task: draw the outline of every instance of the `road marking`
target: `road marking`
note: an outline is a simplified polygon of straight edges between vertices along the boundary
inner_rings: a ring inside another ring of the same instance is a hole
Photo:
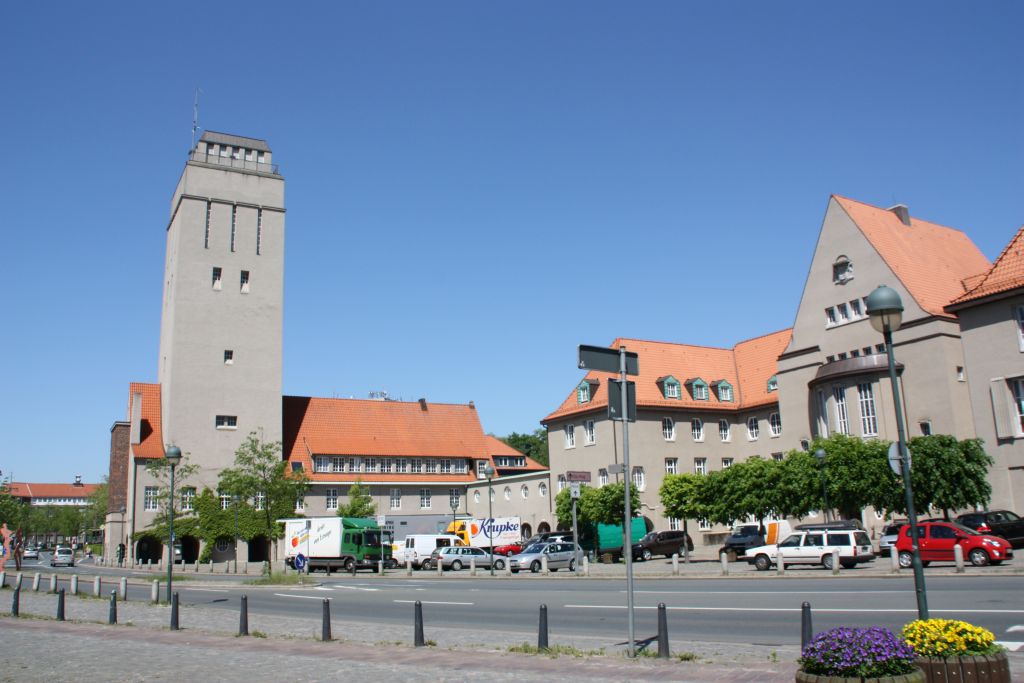
[[[1011,651],[1016,651],[1021,650],[1024,646],[1024,642],[1004,641],[995,641],[995,644],[1003,647]]]
[[[719,611],[742,612],[800,612],[802,608],[721,607],[667,606],[667,610],[688,611]],[[834,613],[917,613],[917,609],[866,609],[844,608],[814,608],[815,613],[827,612]],[[945,613],[954,614],[961,613],[986,614],[1024,614],[1024,610],[983,610],[973,609],[951,610],[942,610],[930,609],[930,613]],[[589,605],[567,604],[563,608],[598,609],[626,609],[626,605]],[[657,609],[657,606],[635,606],[635,609],[652,610]]]
[[[199,588],[185,587],[186,590],[200,592],[205,592],[226,593],[231,591],[224,589],[219,589]]]
[[[329,587],[319,587],[318,590],[336,590],[334,589],[343,590],[361,591],[370,592],[376,592],[380,590],[379,588],[365,587],[336,584]]]
[[[309,596],[294,594],[282,594],[276,593],[273,595],[281,597],[298,598],[306,599],[323,600],[320,596]]]
[[[411,604],[419,601],[422,604],[445,605],[470,606],[476,604],[472,602],[457,602],[435,601],[425,601],[403,600],[397,600],[393,600],[394,603],[407,603]]]
[[[635,594],[678,594],[713,595],[717,594],[730,595],[809,595],[817,594],[828,595],[853,594],[859,595],[866,594],[906,594],[907,590],[881,590],[877,591],[755,591],[739,593],[735,591],[634,591]],[[618,592],[624,594],[627,592],[623,590]]]
[[[1006,632],[1011,632],[1024,631],[1024,625],[1015,625],[1008,628]]]

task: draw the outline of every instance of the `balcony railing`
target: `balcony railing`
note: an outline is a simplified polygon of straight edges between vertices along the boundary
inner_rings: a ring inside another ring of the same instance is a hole
[[[195,150],[191,155],[191,160],[204,163],[276,175],[280,175],[278,164],[263,163],[255,160],[247,160],[241,157],[225,156],[217,154],[208,154]]]

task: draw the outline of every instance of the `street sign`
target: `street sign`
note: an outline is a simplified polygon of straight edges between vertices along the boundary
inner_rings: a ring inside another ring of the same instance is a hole
[[[606,347],[583,345],[579,345],[579,360],[578,367],[581,369],[596,370],[615,373],[620,373],[620,351]],[[638,375],[638,354],[634,352],[626,352],[626,375]]]
[[[300,553],[295,556],[294,561],[294,565],[296,570],[302,571],[304,569],[306,562],[306,557]]]
[[[376,518],[376,522],[379,527],[384,527],[386,524],[386,515],[377,515]]]
[[[569,483],[570,487],[570,494],[572,499],[578,499],[580,496],[580,491],[581,483],[577,481],[573,481]]]
[[[607,468],[608,473],[613,475],[622,474],[624,473],[624,465],[621,463],[612,463]]]
[[[897,476],[902,476],[902,464],[899,449],[899,442],[893,442],[888,451],[888,459],[890,467]],[[911,461],[909,451],[908,454],[908,470],[910,467]]]
[[[622,421],[622,403],[621,380],[609,380],[608,399],[608,409],[609,419],[615,421]],[[629,422],[636,422],[636,394],[635,383],[632,381],[627,381],[627,405],[628,407],[627,418]]]
[[[566,480],[570,482],[586,482],[588,483],[592,481],[591,474],[589,471],[566,471]]]

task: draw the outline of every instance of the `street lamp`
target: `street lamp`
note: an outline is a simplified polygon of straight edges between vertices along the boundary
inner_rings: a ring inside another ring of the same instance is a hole
[[[826,452],[820,448],[815,451],[814,456],[820,464],[821,468],[821,472],[820,476],[822,483],[822,487],[824,507],[823,513],[824,521],[828,522],[828,516],[829,504],[827,492],[826,466]]]
[[[896,416],[898,439],[898,446],[901,457],[901,468],[912,546],[913,557],[912,561],[919,619],[924,620],[929,619],[925,583],[919,548],[919,540],[916,514],[913,502],[909,452],[907,448],[902,409],[896,374],[892,337],[892,333],[901,327],[903,307],[899,294],[891,288],[881,284],[865,299],[866,311],[875,330],[883,334],[888,360],[888,369],[892,390]]]
[[[493,549],[493,503],[492,480],[496,470],[488,463],[486,463],[481,471],[485,476],[488,482],[488,509],[487,532],[489,543],[489,548],[490,564],[489,571],[491,576],[495,576]]]
[[[126,505],[120,505],[120,511],[121,521],[119,539],[119,546],[116,553],[118,560],[118,566],[122,566],[127,557],[126,534],[125,521],[126,509]]]
[[[459,502],[457,498],[451,495],[450,500],[450,509],[452,510],[453,516],[452,530],[454,531],[457,520],[456,516],[459,505]]]
[[[172,445],[167,448],[165,453],[165,457],[170,467],[170,488],[168,501],[169,521],[169,538],[167,598],[168,604],[170,604],[172,599],[173,565],[174,563],[174,532],[173,528],[174,514],[174,485],[175,469],[181,460],[182,454],[180,448]]]

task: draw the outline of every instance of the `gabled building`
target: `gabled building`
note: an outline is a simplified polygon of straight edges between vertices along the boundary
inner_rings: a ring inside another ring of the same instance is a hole
[[[44,483],[10,482],[7,486],[6,492],[12,497],[27,505],[36,506],[69,506],[84,508],[90,506],[90,498],[99,488],[99,484],[89,484],[81,482],[81,477],[76,477],[75,482],[70,484],[58,483]]]

